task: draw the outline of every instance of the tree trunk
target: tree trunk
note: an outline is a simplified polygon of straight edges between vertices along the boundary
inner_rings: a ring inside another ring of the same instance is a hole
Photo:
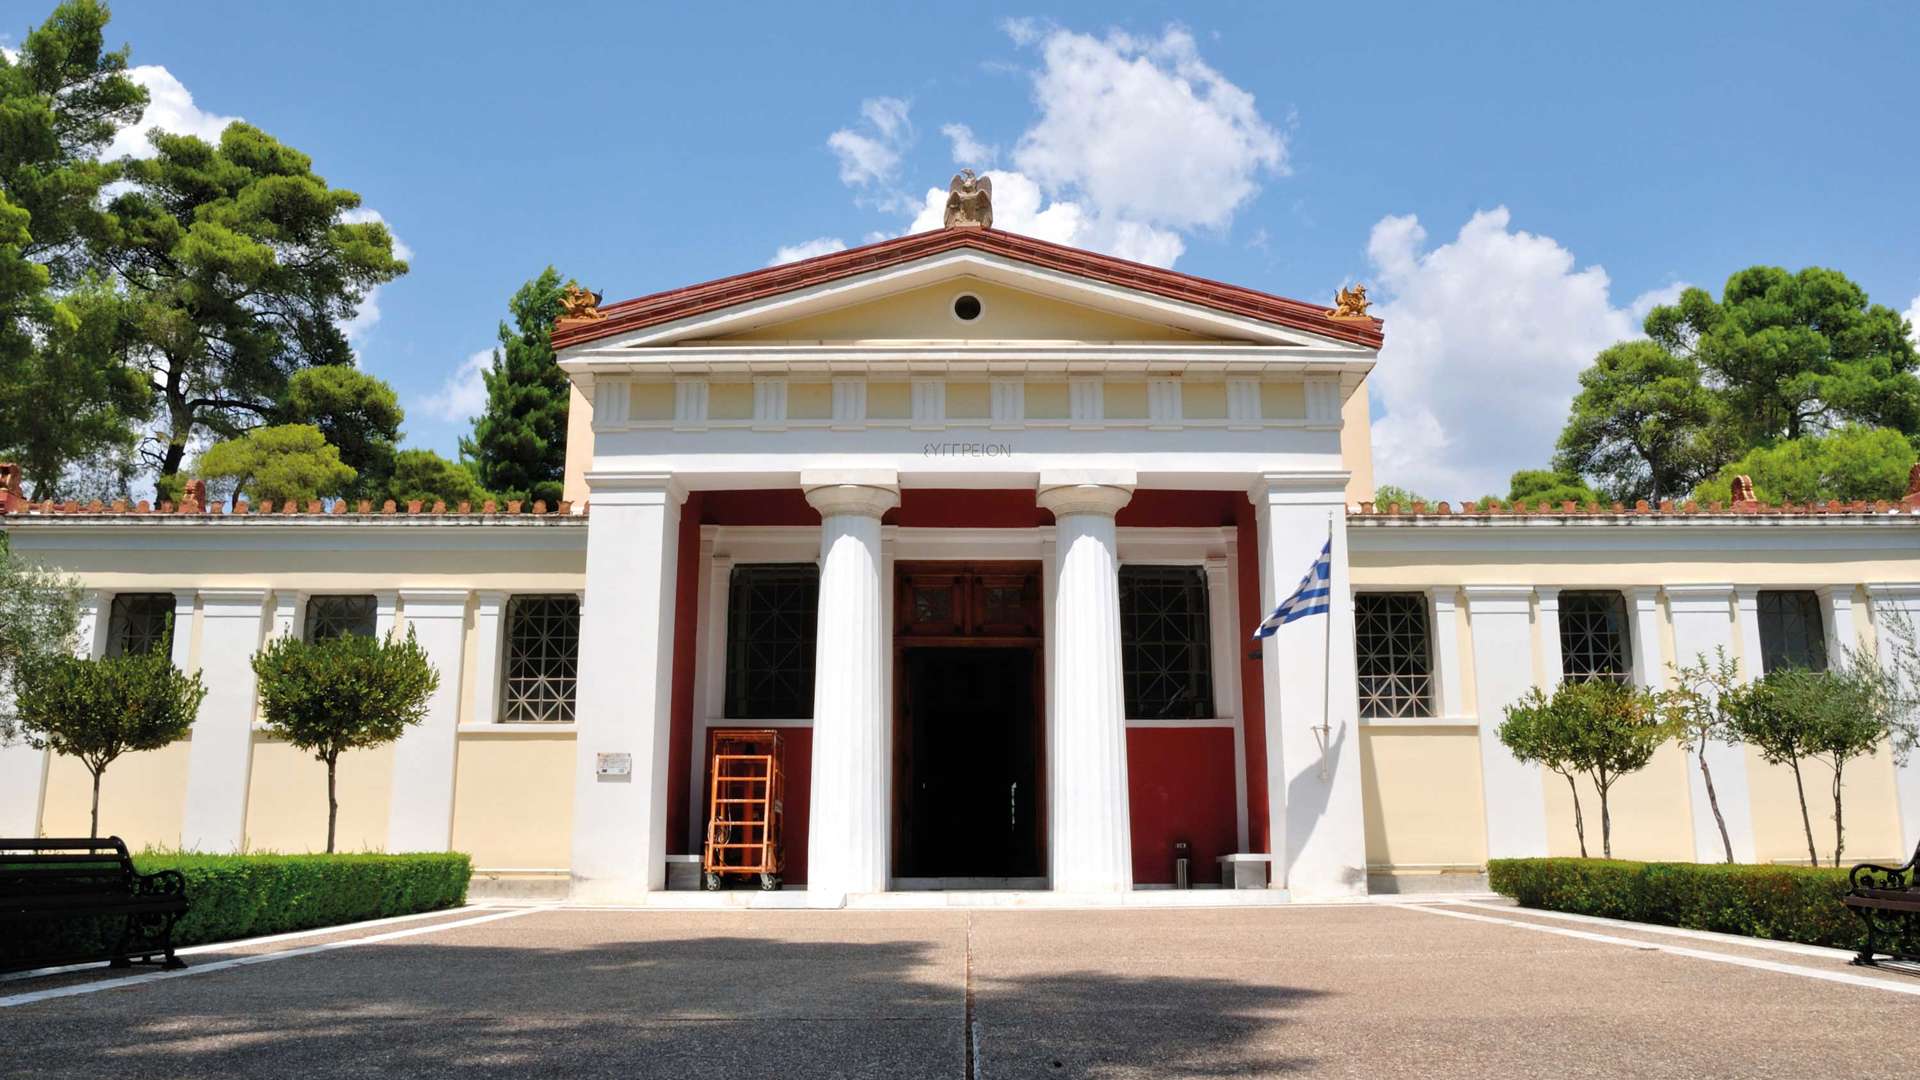
[[[92,800],[90,826],[90,839],[98,839],[98,831],[99,804],[101,781],[103,770],[92,770]]]
[[[164,392],[169,420],[168,443],[163,455],[160,472],[161,477],[175,476],[180,470],[192,431],[194,416],[187,402],[183,363],[168,355],[167,360],[168,370]]]
[[[1732,864],[1734,860],[1729,833],[1721,810],[1717,801],[1717,794],[1711,776],[1710,770],[1704,754],[1706,740],[1703,736],[1699,756],[1699,766],[1702,773],[1708,800],[1719,830],[1725,850],[1726,863]]]
[[[1842,765],[1836,761],[1832,786],[1832,793],[1834,805],[1834,821],[1836,829],[1836,844],[1832,865],[1836,867],[1840,866],[1844,848],[1844,830],[1842,808]]]
[[[1796,782],[1796,786],[1811,863],[1815,867],[1819,865],[1814,843],[1799,764],[1799,759],[1791,759],[1791,766]]]
[[[1600,800],[1602,816],[1603,858],[1611,859],[1609,791],[1610,783],[1597,783],[1596,784]]]
[[[326,853],[330,854],[334,853],[337,816],[336,769],[337,758],[328,758],[327,765],[328,814]]]
[[[1583,818],[1576,785],[1573,776],[1569,774],[1564,774],[1568,780],[1573,800],[1576,832],[1579,843],[1581,858],[1589,857],[1585,842]]]

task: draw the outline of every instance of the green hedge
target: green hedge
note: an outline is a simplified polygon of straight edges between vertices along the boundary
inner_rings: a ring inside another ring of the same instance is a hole
[[[358,921],[456,907],[464,903],[471,870],[471,859],[465,854],[208,855],[148,853],[133,856],[136,867],[142,874],[175,869],[183,874],[190,908],[175,927],[174,944],[184,946],[337,925]],[[0,941],[0,958],[44,955],[51,952],[84,952],[102,948],[120,931],[119,919],[102,918],[95,920],[62,919],[42,925],[15,925],[21,933]]]
[[[1577,858],[1499,859],[1488,862],[1491,888],[1527,907],[1856,950],[1864,937],[1861,922],[1841,901],[1848,891],[1848,869],[1728,864],[1653,863]]]

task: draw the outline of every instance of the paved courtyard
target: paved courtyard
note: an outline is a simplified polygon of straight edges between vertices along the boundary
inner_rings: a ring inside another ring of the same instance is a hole
[[[1849,968],[1829,951],[1739,944],[1515,911],[1493,904],[1096,911],[693,912],[484,907],[336,933],[196,952],[183,977],[87,972],[0,981],[0,1076],[65,1077],[730,1077],[1206,1077],[1284,1075],[1396,1077],[1793,1077],[1877,1073],[1909,1052],[1920,1013],[1920,976]]]

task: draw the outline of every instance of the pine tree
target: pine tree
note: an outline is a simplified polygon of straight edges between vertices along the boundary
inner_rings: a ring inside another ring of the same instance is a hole
[[[544,500],[551,506],[561,499],[570,387],[566,374],[557,366],[551,342],[552,327],[560,314],[563,281],[551,265],[517,291],[508,304],[515,325],[500,323],[492,365],[484,377],[487,390],[486,410],[476,420],[472,439],[461,440],[461,454],[474,462],[481,486],[506,500]]]

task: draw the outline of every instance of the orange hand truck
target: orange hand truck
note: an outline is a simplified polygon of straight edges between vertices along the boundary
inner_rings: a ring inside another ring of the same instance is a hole
[[[761,890],[778,889],[783,868],[782,834],[784,783],[782,738],[777,730],[712,729],[708,737],[709,811],[703,858],[703,884],[707,890],[718,890],[726,876],[758,875]]]

